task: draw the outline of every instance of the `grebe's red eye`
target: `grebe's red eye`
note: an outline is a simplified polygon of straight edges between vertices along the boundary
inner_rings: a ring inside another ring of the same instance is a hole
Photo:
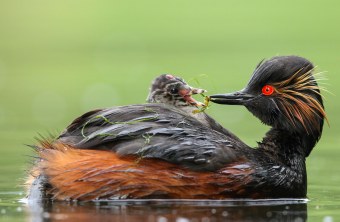
[[[266,96],[272,95],[275,90],[273,86],[269,85],[265,85],[262,89],[262,94]]]

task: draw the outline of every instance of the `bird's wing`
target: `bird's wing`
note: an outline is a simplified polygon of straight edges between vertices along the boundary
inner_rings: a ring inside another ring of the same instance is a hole
[[[143,104],[117,107],[89,112],[78,118],[59,136],[58,142],[66,143],[75,147],[85,149],[99,149],[110,150],[122,156],[129,155],[135,155],[141,158],[158,158],[166,161],[183,165],[192,169],[203,170],[215,170],[243,156],[240,150],[244,150],[245,144],[238,140],[211,129],[178,109],[161,104]]]
[[[221,125],[214,119],[208,115],[206,114],[205,113],[204,117],[209,127],[214,130],[223,134],[229,138],[229,140],[237,141],[241,142],[241,140],[234,134],[227,129],[225,128]],[[246,146],[244,143],[242,146]]]

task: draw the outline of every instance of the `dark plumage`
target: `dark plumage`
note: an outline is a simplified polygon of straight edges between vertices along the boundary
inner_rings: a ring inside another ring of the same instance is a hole
[[[73,121],[54,142],[41,142],[39,154],[43,161],[37,163],[33,171],[33,179],[43,176],[44,192],[54,199],[76,199],[83,200],[119,198],[197,198],[217,199],[234,198],[262,198],[305,197],[307,189],[305,159],[321,136],[323,121],[325,117],[321,98],[317,84],[312,74],[313,66],[308,60],[294,56],[275,57],[262,63],[256,68],[250,81],[244,90],[231,94],[211,95],[212,102],[227,104],[241,104],[265,123],[273,126],[256,149],[251,148],[236,137],[221,130],[214,130],[213,122],[204,124],[176,107],[158,103],[117,107],[89,112]]]

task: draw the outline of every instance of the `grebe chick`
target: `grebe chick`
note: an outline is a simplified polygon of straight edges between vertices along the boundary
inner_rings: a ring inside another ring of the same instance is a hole
[[[171,105],[187,113],[187,115],[192,117],[199,121],[203,124],[212,129],[234,138],[238,139],[236,136],[226,129],[224,128],[212,118],[204,112],[200,110],[202,110],[205,108],[206,104],[199,102],[191,96],[197,94],[202,94],[208,91],[207,90],[192,87],[187,84],[182,78],[178,77],[168,74],[164,74],[155,78],[152,83],[149,92],[147,99],[147,102],[152,103],[160,103],[164,104]]]
[[[197,94],[201,94],[207,91],[203,89],[194,88],[188,85],[182,78],[178,77],[168,74],[164,74],[155,78],[152,83],[149,92],[147,99],[147,102],[152,103],[162,103],[171,105],[175,106],[179,108],[186,107],[190,107],[193,111],[197,107],[204,106],[204,104],[195,100],[191,95]]]

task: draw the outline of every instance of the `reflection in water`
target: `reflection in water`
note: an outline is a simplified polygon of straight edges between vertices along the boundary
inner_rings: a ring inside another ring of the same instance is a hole
[[[90,202],[83,203],[81,202],[51,202],[47,201],[43,204],[33,203],[28,204],[28,209],[31,216],[31,221],[57,221],[61,220],[66,221],[123,221],[127,222],[142,221],[159,222],[176,221],[180,222],[195,221],[199,222],[228,221],[288,221],[301,222],[307,220],[307,208],[305,200],[289,200],[243,201],[186,201],[164,200],[145,200],[141,201],[112,201]]]

